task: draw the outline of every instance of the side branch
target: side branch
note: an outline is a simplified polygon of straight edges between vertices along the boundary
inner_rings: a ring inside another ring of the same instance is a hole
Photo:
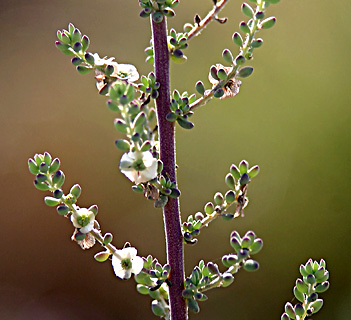
[[[211,22],[224,7],[229,1],[230,0],[222,0],[220,1],[214,5],[214,8],[207,14],[205,18],[201,20],[199,24],[195,25],[193,29],[189,32],[188,33],[188,40],[189,40],[193,37],[197,36],[207,25],[210,21]]]

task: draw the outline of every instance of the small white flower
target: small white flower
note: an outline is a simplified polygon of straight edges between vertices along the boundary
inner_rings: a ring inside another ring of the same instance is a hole
[[[96,66],[111,65],[117,64],[117,62],[112,61],[116,58],[112,57],[108,58],[109,59],[101,58],[99,57],[98,53],[94,53],[93,55],[94,59],[94,63]]]
[[[149,181],[153,179],[157,176],[157,160],[152,156],[151,152],[148,151],[144,152],[130,152],[123,155],[120,162],[119,167],[122,173],[129,179],[133,182],[137,184],[143,183]]]
[[[114,66],[114,72],[110,75],[113,77],[115,77],[121,80],[126,80],[129,82],[133,82],[139,79],[139,74],[135,66],[130,64],[119,64],[115,63],[117,64],[112,66]]]
[[[143,259],[137,255],[137,249],[133,247],[129,247],[121,250],[116,250],[112,257],[112,265],[114,272],[116,276],[122,279],[129,279],[132,273],[136,274],[140,273],[143,267],[144,263]]]
[[[86,233],[90,232],[93,228],[95,219],[95,217],[94,213],[85,208],[81,208],[77,207],[76,208],[71,215],[71,221],[74,226],[74,227],[78,228],[81,233]]]

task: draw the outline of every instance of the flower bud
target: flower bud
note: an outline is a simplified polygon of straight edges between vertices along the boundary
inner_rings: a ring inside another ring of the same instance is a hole
[[[238,55],[235,59],[235,65],[236,65],[240,66],[244,64],[246,60],[244,56],[240,55]]]
[[[243,266],[243,268],[247,271],[251,272],[256,271],[259,269],[259,263],[256,261],[252,259],[247,259],[249,260],[246,260]]]
[[[250,180],[249,175],[246,173],[242,174],[242,175],[239,181],[239,182],[241,186],[248,184]]]
[[[63,195],[63,191],[61,189],[57,189],[53,192],[53,196],[57,199],[61,199]]]
[[[58,205],[56,209],[59,215],[67,215],[69,212],[69,207],[65,205]]]
[[[224,90],[221,88],[217,89],[214,93],[214,97],[217,98],[221,98],[224,94]]]
[[[314,275],[313,274],[309,274],[306,278],[306,282],[313,285],[314,284],[316,283],[316,279]]]
[[[158,11],[157,11],[152,14],[152,18],[155,23],[160,23],[162,22],[164,17],[162,13]]]
[[[195,313],[197,313],[201,310],[200,309],[199,307],[198,304],[195,299],[191,298],[187,298],[189,299],[186,299],[187,303],[187,305],[189,309],[190,310]]]
[[[232,284],[234,280],[234,276],[230,273],[226,272],[228,273],[223,273],[222,278],[222,287],[226,287]]]
[[[49,168],[49,166],[44,162],[42,162],[39,166],[39,171],[42,173],[47,173]]]
[[[80,64],[84,61],[78,57],[73,57],[71,61],[71,63],[75,66],[81,65]]]
[[[36,181],[39,181],[37,182],[42,183],[46,181],[47,180],[47,176],[44,174],[40,173],[36,175]]]
[[[301,304],[297,303],[294,308],[295,313],[297,316],[301,316],[304,315],[304,311],[305,312],[304,308]]]
[[[262,46],[263,44],[263,39],[259,38],[260,39],[254,40],[251,42],[251,46],[254,48],[258,48]]]

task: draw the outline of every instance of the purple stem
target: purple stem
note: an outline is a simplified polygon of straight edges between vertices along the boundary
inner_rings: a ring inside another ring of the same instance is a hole
[[[163,169],[162,174],[171,180],[176,183],[175,141],[174,122],[170,122],[165,119],[170,110],[170,90],[169,67],[169,54],[167,40],[167,24],[165,16],[161,23],[155,23],[151,17],[153,39],[154,55],[154,60],[156,79],[160,84],[159,95],[156,100],[156,104],[160,145],[160,158],[163,163]],[[168,202],[163,209],[163,214],[165,227],[167,254],[167,261],[171,268],[170,279],[172,284],[169,288],[169,300],[171,320],[187,320],[187,309],[185,301],[182,296],[182,292],[184,288],[183,237],[181,231],[181,223],[178,199],[169,198]]]

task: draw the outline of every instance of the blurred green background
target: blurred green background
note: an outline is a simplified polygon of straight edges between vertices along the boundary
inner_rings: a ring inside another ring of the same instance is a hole
[[[332,287],[324,294],[325,306],[313,319],[350,319],[351,306],[350,245],[350,123],[350,30],[349,23],[350,1],[282,0],[280,4],[269,8],[268,13],[279,18],[276,26],[259,34],[264,40],[264,46],[256,51],[252,63],[255,68],[253,76],[245,80],[237,97],[223,102],[215,101],[198,110],[194,116],[195,128],[189,132],[177,127],[177,155],[179,185],[182,191],[181,206],[183,218],[200,210],[216,191],[226,192],[224,178],[231,164],[244,159],[261,166],[261,172],[249,189],[250,203],[246,210],[246,217],[229,222],[216,221],[199,235],[199,243],[193,247],[185,247],[187,275],[200,259],[219,261],[221,255],[230,252],[229,235],[233,229],[243,233],[251,229],[264,240],[265,246],[257,258],[261,265],[259,272],[251,274],[240,271],[231,287],[209,291],[209,300],[200,304],[200,315],[191,315],[191,319],[279,319],[285,303],[293,298],[292,290],[301,263],[305,263],[309,257],[326,259]],[[93,1],[2,0],[0,13],[1,117],[1,232],[0,319],[154,319],[150,307],[151,298],[137,294],[134,281],[121,281],[114,276],[110,263],[99,264],[92,259],[99,247],[83,252],[71,239],[72,225],[43,203],[44,193],[35,189],[25,161],[35,153],[46,151],[61,159],[62,168],[66,175],[65,192],[76,182],[82,186],[81,206],[99,205],[98,219],[103,230],[113,232],[117,247],[129,240],[141,255],[152,254],[165,264],[165,251],[162,215],[143,197],[130,191],[131,183],[116,169],[122,153],[113,146],[119,136],[113,125],[114,114],[105,107],[105,98],[98,95],[92,75],[80,76],[70,62],[70,58],[60,53],[54,45],[56,30],[66,28],[70,21],[91,38],[91,52],[115,57],[118,62],[135,64],[142,75],[151,72],[151,66],[144,63],[144,48],[149,45],[150,32],[148,19],[140,19],[137,0]],[[192,39],[186,52],[188,63],[181,65],[172,64],[172,87],[193,92],[196,81],[200,79],[207,83],[209,65],[222,62],[221,53],[225,47],[236,53],[231,37],[243,17],[240,11],[241,1],[232,0],[220,16],[229,16],[229,21],[223,25],[213,22],[200,37]],[[185,22],[192,22],[195,12],[203,16],[211,8],[212,0],[182,1],[168,25],[180,31]]]

